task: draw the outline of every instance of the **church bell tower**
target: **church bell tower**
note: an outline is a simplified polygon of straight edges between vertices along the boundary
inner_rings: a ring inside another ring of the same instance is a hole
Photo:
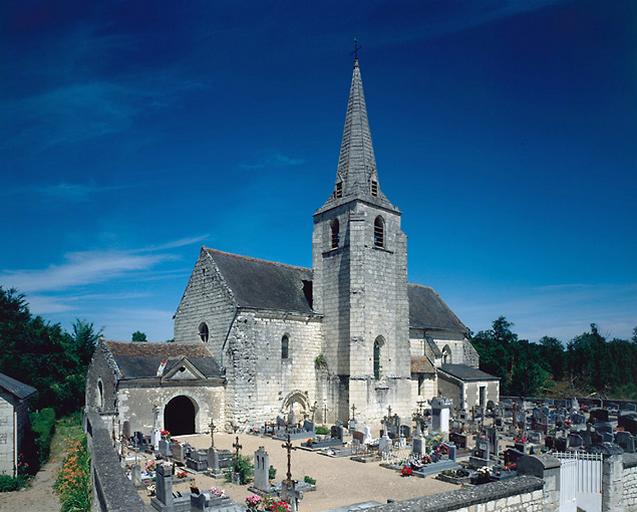
[[[411,415],[411,391],[409,341],[409,310],[407,290],[407,239],[401,228],[401,213],[386,197],[380,185],[369,125],[359,62],[355,57],[352,78],[333,194],[313,216],[313,263],[314,309],[324,315],[323,324],[324,339],[323,354],[328,367],[317,377],[318,409],[329,411],[323,421],[348,420],[354,405],[356,419],[376,428],[389,409],[403,417]]]

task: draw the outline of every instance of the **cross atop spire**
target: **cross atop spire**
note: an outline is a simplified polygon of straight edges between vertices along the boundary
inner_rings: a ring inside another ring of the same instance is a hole
[[[325,210],[342,203],[357,199],[362,199],[391,209],[396,210],[380,189],[364,94],[358,54],[361,47],[357,39],[354,39],[354,57],[352,79],[350,88],[344,127],[338,162],[335,188],[331,197],[319,211]]]

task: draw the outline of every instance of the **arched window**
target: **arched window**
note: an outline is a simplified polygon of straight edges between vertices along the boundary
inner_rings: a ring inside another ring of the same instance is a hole
[[[382,217],[378,215],[374,222],[374,246],[379,247],[384,247],[385,232],[384,225],[384,221]]]
[[[338,219],[334,219],[331,223],[331,249],[338,248],[340,239],[340,226],[339,221]]]
[[[442,363],[445,364],[452,364],[452,356],[450,347],[446,344],[442,351]]]
[[[289,358],[289,339],[288,335],[284,335],[282,338],[281,343],[281,359],[286,360]]]
[[[98,408],[101,409],[104,407],[104,397],[103,384],[101,380],[98,380],[97,386],[98,390],[97,403]]]
[[[373,371],[375,380],[379,380],[381,376],[381,350],[384,343],[384,339],[380,336],[375,339],[373,350]]]
[[[207,324],[203,321],[199,326],[199,336],[202,342],[206,343],[209,339],[209,330]]]

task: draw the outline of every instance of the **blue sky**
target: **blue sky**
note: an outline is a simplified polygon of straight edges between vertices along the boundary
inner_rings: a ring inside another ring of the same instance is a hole
[[[351,70],[352,37],[362,40],[361,65],[382,190],[403,211],[403,226],[409,238],[409,280],[432,285],[474,331],[486,328],[495,317],[506,314],[521,335],[534,341],[546,333],[567,340],[596,321],[605,335],[627,337],[637,322],[637,44],[637,4],[631,1],[599,2],[487,0],[347,3],[264,2],[245,4],[234,2],[5,2],[0,8],[0,58],[4,64],[0,90],[0,216],[0,284],[24,291],[34,311],[68,326],[76,316],[93,321],[111,339],[127,339],[138,328],[155,340],[172,338],[172,317],[201,245],[299,265],[311,265],[311,217],[333,187]]]

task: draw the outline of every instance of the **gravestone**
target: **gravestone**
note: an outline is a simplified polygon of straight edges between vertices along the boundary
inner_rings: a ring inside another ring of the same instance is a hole
[[[454,432],[450,433],[449,438],[450,442],[454,443],[458,448],[466,448],[467,446],[467,437],[465,434],[457,432]]]
[[[582,414],[578,412],[575,412],[571,414],[571,421],[573,425],[584,425],[586,422],[586,417]]]
[[[348,425],[348,430],[351,432],[353,432],[357,430],[358,425],[358,421],[354,418],[353,418],[349,420]]]
[[[571,433],[568,437],[568,446],[571,448],[580,448],[584,447],[584,442],[583,438],[580,434],[576,433]]]
[[[154,421],[153,425],[153,430],[151,438],[152,444],[155,451],[159,451],[159,441],[161,440],[160,425],[160,410],[159,406],[154,406],[153,409]]]
[[[411,435],[411,428],[407,425],[401,425],[400,428],[400,436],[407,438],[409,438]]]
[[[631,403],[624,403],[621,409],[623,411],[633,412],[637,412],[637,404]]]
[[[589,418],[592,423],[599,422],[609,422],[609,413],[607,409],[598,408],[594,408],[589,411]]]
[[[207,466],[210,476],[217,477],[221,476],[221,470],[219,453],[216,448],[210,446],[207,450]]]
[[[453,445],[448,445],[448,458],[454,462],[456,462],[457,454],[457,450],[456,446],[452,444]]]
[[[620,415],[618,419],[618,425],[624,428],[624,430],[630,432],[633,436],[637,435],[637,413],[631,412],[626,414]]]
[[[144,486],[142,481],[141,468],[139,464],[134,464],[131,470],[131,480],[135,488],[141,488]]]
[[[173,469],[171,465],[167,464],[159,464],[156,468],[156,499],[163,507],[157,510],[172,511],[174,506],[174,498],[172,490]],[[158,507],[154,505],[156,509]]]
[[[422,437],[414,437],[412,440],[412,454],[416,455],[417,456],[422,456],[424,452],[424,443]]]
[[[566,437],[556,437],[555,440],[554,445],[554,449],[559,452],[565,452],[567,448],[568,444],[568,441]]]
[[[167,458],[172,456],[171,446],[169,441],[166,439],[162,438],[159,442],[159,453],[163,456],[161,457]]]
[[[291,407],[288,413],[288,424],[291,428],[296,426],[297,424],[296,414],[292,408]]]
[[[203,471],[207,469],[208,463],[208,450],[192,450],[186,460],[186,465],[187,467],[196,471]]]
[[[634,436],[628,432],[617,432],[615,435],[615,443],[619,445],[626,453],[636,453],[636,444]]]
[[[489,443],[491,452],[497,457],[499,456],[499,444],[498,433],[495,427],[487,427],[486,430],[487,436]]]
[[[131,431],[130,422],[127,420],[123,422],[122,433],[122,434],[126,440],[129,440],[131,436]]]
[[[602,432],[601,434],[603,443],[613,443],[614,441],[614,436],[612,432]]]
[[[364,441],[363,439],[364,444],[370,444],[373,442],[373,438],[371,434],[371,429],[369,426],[365,426],[363,431],[364,437]]]
[[[269,477],[269,455],[262,445],[254,454],[255,467],[254,470],[254,487],[260,491],[269,492],[270,488]]]
[[[437,397],[431,401],[432,419],[432,431],[443,434],[447,434],[449,431],[450,410],[452,405],[451,401],[445,398]]]
[[[379,453],[383,456],[388,456],[391,452],[392,445],[392,441],[386,432],[379,440],[378,447]]]

